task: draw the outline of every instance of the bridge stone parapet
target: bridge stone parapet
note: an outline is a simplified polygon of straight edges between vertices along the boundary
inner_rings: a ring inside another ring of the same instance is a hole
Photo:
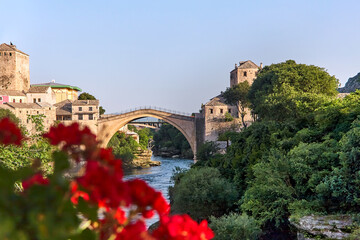
[[[178,129],[185,137],[189,143],[194,154],[196,157],[197,148],[199,144],[198,137],[200,135],[197,131],[196,125],[196,120],[195,116],[191,116],[190,114],[186,114],[169,110],[151,107],[143,107],[141,108],[133,109],[127,112],[120,113],[102,116],[98,121],[97,128],[97,137],[102,147],[106,147],[111,138],[119,129],[133,120],[145,117],[153,117],[164,121],[172,125]]]

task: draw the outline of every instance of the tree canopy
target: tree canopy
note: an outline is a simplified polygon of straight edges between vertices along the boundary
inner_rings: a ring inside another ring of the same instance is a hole
[[[291,118],[301,118],[305,116],[316,109],[329,98],[336,96],[339,83],[335,77],[330,75],[322,68],[312,65],[298,64],[292,60],[264,67],[259,73],[252,85],[249,92],[249,97],[253,110],[261,119],[265,119],[281,121]]]
[[[242,120],[242,123],[244,127],[248,127],[245,121],[245,117],[247,113],[246,111],[250,104],[248,97],[248,93],[250,89],[250,84],[246,81],[244,81],[230,88],[227,88],[225,92],[221,93],[224,98],[226,103],[231,105],[235,105],[237,108],[240,116]]]

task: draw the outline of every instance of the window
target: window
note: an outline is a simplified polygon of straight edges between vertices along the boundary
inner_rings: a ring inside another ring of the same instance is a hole
[[[36,98],[33,98],[33,103],[36,103]]]
[[[0,97],[0,101],[4,100],[3,99],[3,97]]]
[[[89,120],[93,120],[94,118],[93,119],[93,114],[89,114]]]
[[[81,114],[78,115],[78,120],[83,120],[83,115]]]
[[[4,54],[5,57],[7,55],[5,51]]]
[[[22,103],[22,99],[20,99],[20,103]]]
[[[41,102],[41,98],[38,98],[38,102]]]
[[[15,103],[15,99],[13,99],[14,104]]]
[[[210,114],[213,114],[213,109],[210,109]]]
[[[82,107],[79,107],[79,111],[82,111]]]
[[[228,109],[228,112],[231,113],[231,109]]]
[[[37,114],[39,114],[39,111],[37,111]]]
[[[9,56],[12,56],[12,53],[9,53]]]
[[[243,76],[246,77],[247,76],[247,72],[245,71],[244,70]]]
[[[220,109],[220,113],[223,114],[223,109]]]
[[[91,107],[89,107],[89,111],[93,111],[93,108]]]
[[[1,53],[0,51],[0,55],[1,57]]]

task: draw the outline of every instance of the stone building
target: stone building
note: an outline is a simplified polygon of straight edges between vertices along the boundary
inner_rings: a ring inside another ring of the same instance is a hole
[[[14,90],[8,90],[0,89],[0,104],[7,103],[7,102],[18,103],[25,103],[27,102],[26,95],[24,91]]]
[[[45,129],[43,130],[47,131],[54,122],[56,113],[56,107],[50,104],[46,103],[17,103],[7,102],[7,103],[0,105],[0,108],[4,109],[8,109],[14,113],[16,117],[20,120],[20,124],[24,126],[30,133],[35,133],[35,125],[29,118],[29,116],[38,115],[44,115],[45,117],[43,120],[44,127]]]
[[[54,104],[56,103],[56,98],[55,94],[49,86],[34,86],[32,84],[29,90],[26,94],[27,102],[30,103],[41,103],[45,102],[53,105]]]
[[[204,141],[218,141],[219,134],[230,130],[234,131],[238,131],[241,129],[242,125],[238,110],[236,106],[226,104],[224,98],[220,95],[218,95],[202,106],[201,113],[203,119],[204,117]],[[239,62],[239,65],[235,64],[235,68],[230,72],[230,87],[233,87],[241,82],[248,81],[250,85],[252,84],[257,75],[258,71],[263,67],[261,63],[259,68],[253,61],[248,60]],[[249,109],[246,109],[247,114],[245,117],[245,121],[249,123],[252,119],[251,114]],[[230,113],[233,118],[232,121],[227,120],[225,116],[226,113]]]
[[[97,131],[96,124],[99,117],[99,100],[77,100],[80,88],[74,86],[52,82],[47,83],[35,84],[30,85],[29,62],[29,55],[17,49],[15,45],[2,43],[0,46],[0,108],[8,109],[14,113],[20,120],[21,124],[25,126],[29,132],[33,132],[34,127],[28,116],[45,114],[44,124],[46,130],[57,120],[67,124],[74,122],[79,122],[80,124],[89,126],[94,133]]]
[[[2,89],[23,91],[27,91],[30,87],[29,57],[27,54],[17,49],[15,45],[4,43],[0,45],[0,88]]]
[[[78,98],[78,92],[82,91],[79,87],[73,86],[70,85],[57,83],[54,80],[48,83],[33,84],[30,86],[35,87],[51,87],[51,88],[55,95],[56,101],[56,103],[59,103],[65,100],[72,100],[70,101],[77,100]]]
[[[61,102],[53,105],[57,107],[56,112],[56,120],[60,121],[66,124],[70,124],[73,122],[77,122],[82,125],[87,126],[91,129],[93,133],[97,133],[97,121],[99,118],[99,100],[76,100],[72,101],[70,100],[66,100]]]
[[[250,85],[252,84],[257,75],[258,71],[262,68],[262,64],[261,63],[259,68],[256,64],[249,60],[246,61],[240,61],[239,63],[239,67],[236,63],[234,68],[230,73],[230,87],[232,87],[240,83],[241,82],[248,81]]]
[[[217,141],[218,139],[219,133],[224,132],[231,129],[233,130],[237,130],[237,124],[239,120],[237,117],[237,110],[236,106],[233,106],[226,104],[224,98],[220,95],[211,99],[209,102],[202,106],[202,110],[201,111],[205,120],[204,131],[205,136],[204,137],[205,141]],[[231,120],[226,118],[226,113],[230,114],[234,118]]]

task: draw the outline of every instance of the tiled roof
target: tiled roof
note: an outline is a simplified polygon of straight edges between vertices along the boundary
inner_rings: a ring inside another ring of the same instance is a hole
[[[29,91],[28,89],[28,93],[47,93],[47,92],[50,87],[48,86],[35,86],[31,85]]]
[[[42,107],[51,107],[49,108],[54,107],[53,105],[47,102],[38,102],[36,103]]]
[[[259,66],[255,64],[255,63],[250,60],[245,61],[241,62],[240,63],[239,68],[242,69],[255,68],[259,68]]]
[[[23,54],[29,56],[29,55],[17,49],[15,45],[11,45],[4,43],[3,42],[0,46],[0,51],[15,51]]]
[[[52,82],[47,83],[33,84],[30,86],[49,86],[53,88],[66,88],[73,89],[78,91],[82,91],[79,87],[63,84]]]
[[[71,111],[68,111],[63,109],[57,108],[56,111],[56,115],[72,115]]]
[[[238,68],[241,69],[258,69],[259,67],[259,66],[255,64],[255,63],[250,60],[246,60],[248,61],[241,61],[239,62],[239,66],[233,70],[233,71]]]
[[[75,106],[90,105],[94,105],[98,106],[99,104],[99,100],[75,100],[74,102],[73,100],[73,105]]]
[[[23,91],[15,90],[0,89],[0,95],[9,96],[26,96],[24,92]]]
[[[41,109],[42,107],[36,103],[18,103],[17,103],[8,102],[3,104],[6,104],[14,108],[18,108],[35,109]]]
[[[65,100],[61,102],[55,104],[53,105],[57,107],[56,111],[56,115],[71,115],[72,113],[72,103],[69,99]]]
[[[228,104],[226,104],[224,98],[220,95],[217,96],[213,98],[207,103],[206,102],[205,106],[228,106]]]

